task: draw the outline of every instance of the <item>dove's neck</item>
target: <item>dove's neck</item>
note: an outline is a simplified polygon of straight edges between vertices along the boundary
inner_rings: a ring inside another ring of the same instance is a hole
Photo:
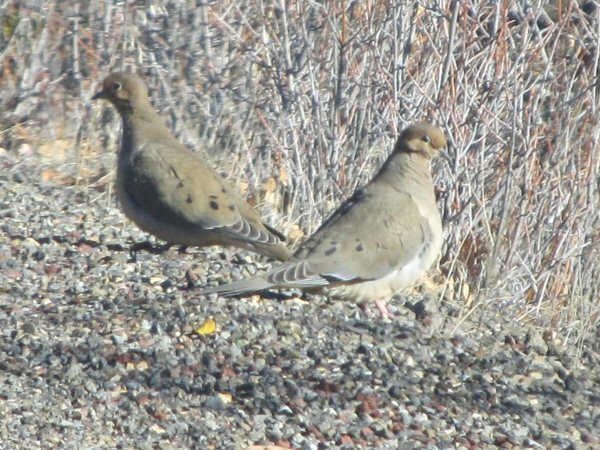
[[[133,108],[122,114],[123,133],[122,146],[122,153],[127,154],[132,152],[142,144],[146,142],[163,142],[172,139],[172,135],[164,123],[162,119],[149,104],[142,107]]]
[[[418,195],[433,195],[433,183],[430,168],[429,159],[424,158],[421,154],[404,152],[392,155],[386,162],[380,173],[381,178],[395,189],[400,191],[407,192]]]

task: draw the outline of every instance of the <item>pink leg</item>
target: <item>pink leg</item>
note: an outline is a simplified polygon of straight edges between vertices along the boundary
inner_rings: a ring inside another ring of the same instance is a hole
[[[396,318],[395,317],[388,309],[386,306],[386,302],[383,300],[376,300],[375,303],[382,316],[382,317],[392,319]]]

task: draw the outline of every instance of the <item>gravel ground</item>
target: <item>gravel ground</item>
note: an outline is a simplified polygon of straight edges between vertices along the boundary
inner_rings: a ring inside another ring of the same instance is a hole
[[[492,310],[464,325],[462,333],[449,338],[453,311],[444,304],[438,313],[419,321],[400,299],[390,302],[398,317],[393,321],[343,302],[330,302],[320,296],[307,300],[199,298],[188,286],[227,277],[239,277],[260,269],[267,264],[244,252],[189,249],[184,255],[173,248],[161,254],[143,251],[130,255],[130,243],[147,238],[114,207],[106,207],[104,194],[85,196],[42,171],[3,154],[0,161],[0,449],[70,448],[235,449],[261,444],[298,449],[359,449],[600,448],[600,361],[597,340],[583,351],[578,370],[574,368],[574,350],[558,346],[532,329],[514,325]],[[216,333],[205,335],[195,332],[211,316],[218,325]]]

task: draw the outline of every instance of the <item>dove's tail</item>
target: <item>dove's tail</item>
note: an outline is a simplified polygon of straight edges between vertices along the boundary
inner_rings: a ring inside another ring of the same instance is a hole
[[[218,286],[205,288],[198,291],[197,292],[202,295],[217,293],[227,297],[234,296],[238,296],[262,291],[267,289],[273,287],[273,284],[261,277],[256,277],[237,281],[230,283]]]

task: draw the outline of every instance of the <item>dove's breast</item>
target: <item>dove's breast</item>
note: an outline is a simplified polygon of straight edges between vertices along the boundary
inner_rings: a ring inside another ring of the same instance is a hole
[[[424,219],[421,225],[422,231],[421,237],[422,241],[418,251],[410,258],[384,276],[378,279],[330,288],[328,292],[337,297],[354,301],[358,303],[363,303],[388,299],[398,292],[413,285],[433,264],[438,258],[442,244],[442,228],[441,219],[436,209],[434,214],[428,214],[429,219]]]

